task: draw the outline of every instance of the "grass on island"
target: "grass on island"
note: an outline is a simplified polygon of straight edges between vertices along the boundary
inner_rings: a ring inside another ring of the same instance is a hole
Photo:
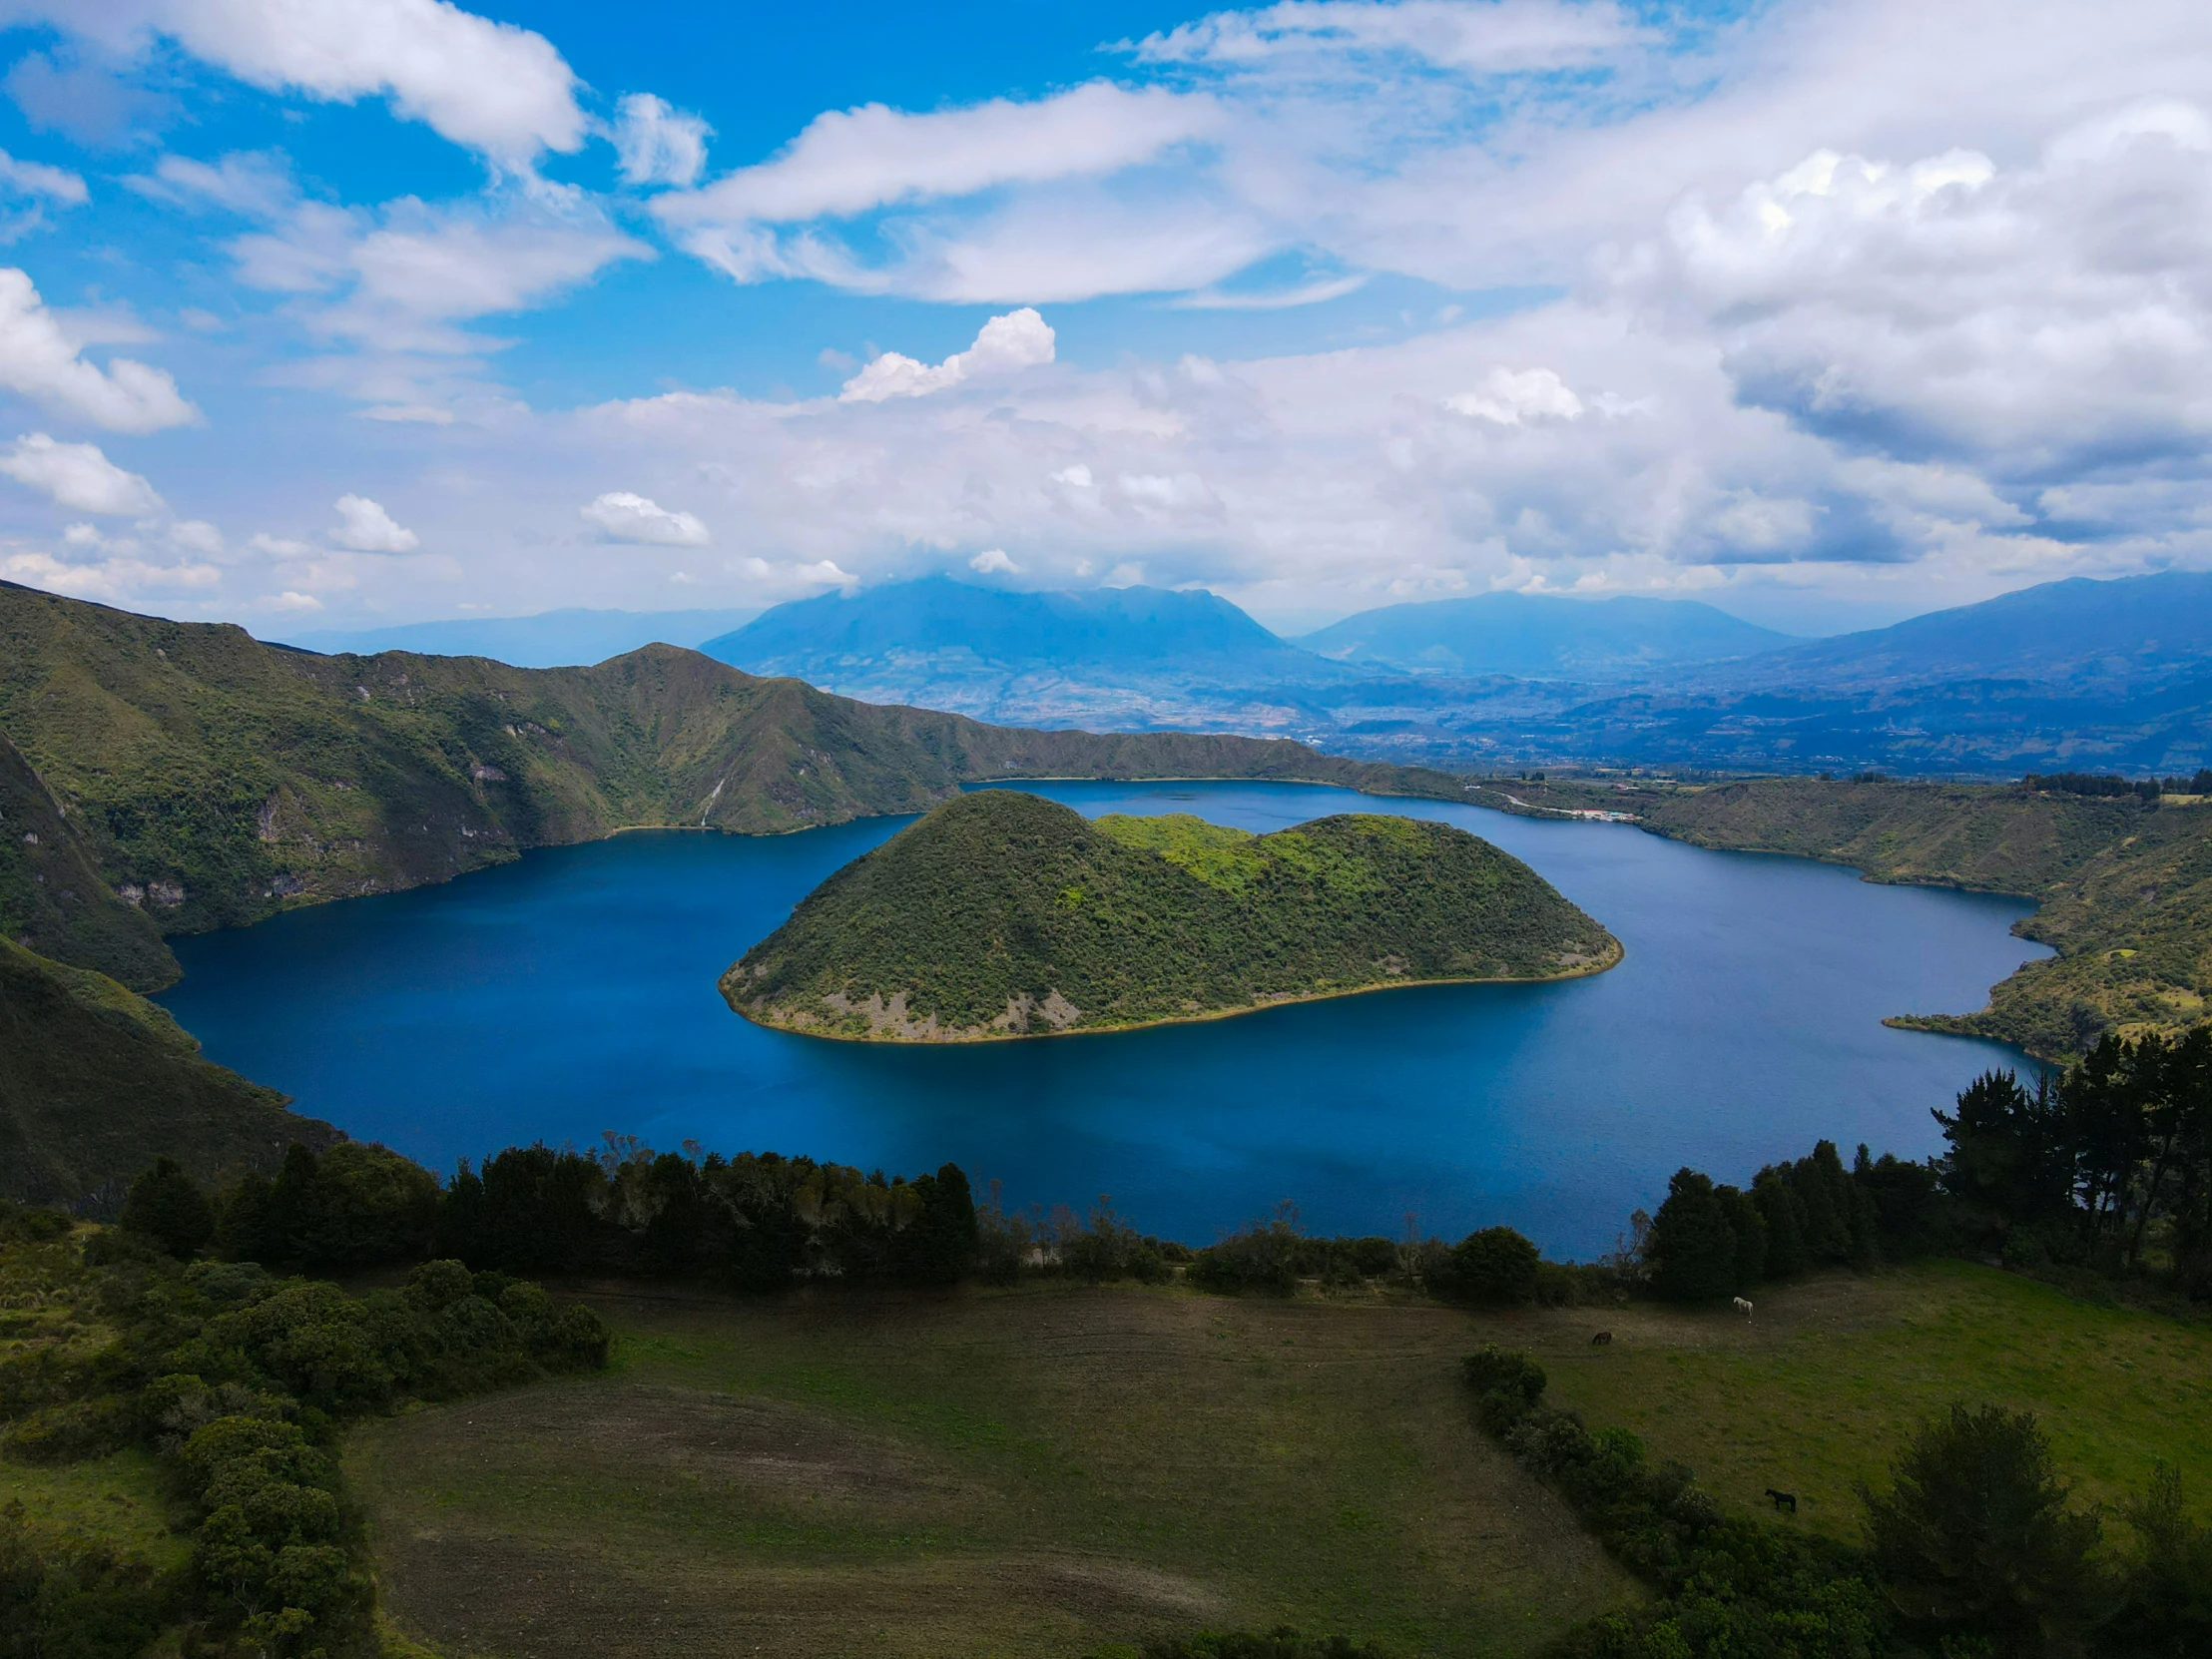
[[[1640,1593],[1472,1423],[1455,1362],[1485,1340],[1529,1348],[1549,1369],[1556,1401],[1645,1435],[1655,1455],[1682,1457],[1725,1502],[1763,1508],[1769,1485],[1800,1493],[1798,1524],[1856,1535],[1855,1480],[1879,1480],[1911,1424],[1953,1398],[2033,1407],[2085,1500],[2140,1490],[2159,1458],[2175,1464],[2200,1509],[2212,1494],[2212,1330],[2080,1301],[1989,1269],[1942,1263],[1860,1279],[1835,1275],[1762,1295],[1755,1319],[1650,1306],[1471,1316],[1417,1302],[1222,1299],[1169,1290],[1049,1288],[924,1299],[823,1295],[777,1303],[607,1294],[596,1302],[622,1333],[616,1374],[418,1413],[365,1428],[349,1441],[348,1473],[368,1509],[396,1622],[446,1652],[618,1659],[658,1652],[1066,1655],[1199,1626],[1347,1631],[1438,1655],[1528,1654],[1568,1623]]]
[[[1086,819],[1063,805],[1015,791],[992,789],[940,807],[821,883],[782,925],[723,977],[724,994],[747,1018],[812,1034],[881,1040],[970,1040],[1210,1017],[1278,1002],[1418,981],[1549,979],[1600,970],[1619,960],[1619,943],[1527,865],[1461,830],[1428,820],[1341,814],[1261,836],[1188,817]]]

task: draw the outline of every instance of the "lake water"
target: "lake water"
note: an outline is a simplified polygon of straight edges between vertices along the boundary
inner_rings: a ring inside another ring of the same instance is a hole
[[[771,1149],[909,1174],[954,1159],[980,1183],[1002,1180],[1007,1205],[1090,1204],[1103,1193],[1139,1228],[1201,1244],[1289,1198],[1314,1231],[1400,1234],[1410,1211],[1423,1231],[1454,1239],[1478,1224],[1511,1223],[1554,1253],[1585,1257],[1611,1246],[1635,1206],[1653,1207],[1682,1163],[1742,1182],[1763,1162],[1805,1153],[1819,1137],[1923,1156],[1940,1143],[1931,1115],[1981,1069],[2020,1060],[1996,1045],[1884,1028],[1888,1013],[1968,1010],[2037,947],[2007,935],[2027,906],[2007,899],[1862,883],[1851,871],[1783,857],[1709,852],[1621,827],[1526,820],[1471,808],[1297,785],[1030,785],[1087,814],[1189,812],[1263,832],[1336,812],[1396,813],[1457,823],[1525,859],[1625,942],[1626,961],[1603,976],[1543,986],[1424,986],[1134,1033],[951,1047],[860,1046],[762,1030],[727,1010],[715,979],[821,879],[909,821],[878,820],[773,838],[664,830],[546,851],[436,887],[297,910],[250,928],[174,941],[188,974],[162,1000],[218,1061],[293,1095],[299,1109],[444,1169],[518,1142],[595,1144],[606,1129],[640,1136],[656,1148]]]

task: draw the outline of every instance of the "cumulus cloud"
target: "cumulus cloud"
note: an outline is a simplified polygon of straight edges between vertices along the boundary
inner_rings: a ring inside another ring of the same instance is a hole
[[[41,431],[18,437],[9,449],[0,453],[0,473],[45,494],[58,505],[80,511],[117,516],[141,516],[159,511],[164,503],[147,479],[114,464],[95,444],[61,442]]]
[[[0,150],[0,196],[28,204],[0,220],[0,241],[16,241],[44,225],[47,207],[72,208],[86,204],[90,194],[81,176],[60,168],[18,159]]]
[[[652,94],[630,94],[620,100],[611,136],[616,147],[621,175],[627,183],[638,186],[662,185],[688,188],[695,184],[706,162],[706,142],[713,130],[701,117],[680,111]]]
[[[1577,420],[1584,412],[1584,404],[1553,370],[1543,368],[1515,371],[1499,367],[1488,372],[1479,390],[1457,393],[1444,400],[1446,409],[1501,425],[1517,425],[1539,419]]]
[[[16,0],[7,10],[10,22],[40,22],[118,54],[142,52],[157,35],[256,88],[341,103],[382,96],[402,118],[421,121],[449,140],[506,162],[525,165],[544,150],[572,152],[583,144],[589,124],[576,99],[577,78],[556,49],[540,34],[473,14],[443,0],[106,0],[93,7],[76,0]]]
[[[581,516],[611,540],[664,546],[697,547],[708,545],[711,536],[704,522],[690,512],[667,510],[649,498],[629,491],[605,492],[580,509]]]
[[[849,590],[857,586],[860,580],[858,576],[843,570],[833,561],[826,559],[815,563],[795,567],[794,574],[803,583],[816,586],[830,585]]]
[[[0,385],[110,431],[145,433],[198,420],[198,411],[181,396],[171,375],[129,358],[112,358],[105,369],[83,358],[79,346],[44,302],[28,275],[20,269],[0,268]]]
[[[968,561],[970,568],[982,574],[1016,574],[1020,568],[1002,549],[990,549],[978,553]]]
[[[207,592],[221,586],[222,571],[207,563],[158,564],[124,552],[90,562],[61,559],[41,550],[0,556],[0,575],[12,581],[77,598],[128,604],[151,593]]]
[[[371,499],[348,493],[334,503],[341,522],[330,533],[332,540],[344,548],[358,552],[380,554],[398,554],[413,552],[420,545],[416,533],[397,524],[380,504]]]
[[[896,352],[881,353],[843,384],[838,399],[843,402],[881,402],[892,398],[921,396],[955,386],[971,379],[1049,363],[1055,358],[1055,332],[1031,306],[986,320],[969,350],[953,354],[934,366]]]

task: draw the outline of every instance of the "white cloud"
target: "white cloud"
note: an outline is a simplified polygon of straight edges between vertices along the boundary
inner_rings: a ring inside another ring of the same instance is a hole
[[[194,520],[178,520],[167,526],[167,534],[170,541],[181,550],[205,558],[220,558],[226,551],[225,539],[217,526],[206,521]]]
[[[0,557],[0,577],[73,597],[127,605],[149,593],[206,592],[220,586],[223,574],[218,567],[206,563],[165,565],[153,563],[126,552],[92,562],[59,559],[47,552],[29,551]]]
[[[252,550],[275,558],[293,559],[314,557],[319,550],[311,544],[293,539],[277,537],[265,532],[257,532],[247,543]]]
[[[147,479],[113,464],[95,444],[59,442],[44,432],[19,436],[8,450],[0,453],[0,473],[49,496],[58,505],[81,511],[118,516],[141,516],[161,510],[162,500]]]
[[[884,209],[907,210],[1009,190],[1077,184],[1157,163],[1174,148],[1206,139],[1221,126],[1221,111],[1211,96],[1093,82],[1030,104],[996,99],[956,109],[914,115],[877,104],[818,116],[778,157],[689,191],[661,195],[652,210],[690,252],[742,282],[799,275],[862,289],[927,289],[939,297],[991,298],[1011,293],[1018,284],[995,278],[961,280],[937,245],[961,239],[916,223],[905,259],[873,267],[841,242],[829,223]],[[1088,249],[1103,254],[1119,240],[1115,229],[1081,238]],[[1026,294],[1039,299],[1073,291],[1064,285]]]
[[[859,577],[843,570],[833,561],[826,559],[816,563],[795,567],[794,574],[804,583],[811,585],[832,585],[849,590],[858,585]]]
[[[1548,367],[1516,371],[1500,367],[1491,369],[1478,390],[1459,393],[1444,399],[1444,406],[1453,412],[1505,426],[1546,418],[1577,420],[1585,410],[1582,400]]]
[[[647,497],[630,492],[605,492],[580,509],[581,516],[612,540],[665,546],[696,547],[708,545],[710,538],[707,526],[693,513],[665,509]]]
[[[259,608],[267,612],[281,614],[295,614],[316,612],[324,609],[322,601],[311,595],[291,590],[284,590],[260,602]]]
[[[501,344],[456,325],[482,317],[519,311],[543,302],[617,261],[653,258],[652,249],[620,233],[594,207],[511,191],[487,203],[434,206],[406,197],[371,213],[309,202],[296,204],[275,227],[238,238],[228,245],[243,280],[257,288],[299,296],[302,316],[315,332],[384,350],[469,355]]]
[[[534,32],[481,17],[441,0],[17,0],[7,9],[10,22],[43,22],[118,52],[143,51],[152,35],[167,36],[193,55],[256,87],[344,104],[380,95],[404,118],[421,121],[449,140],[511,164],[527,164],[543,150],[572,152],[581,146],[589,125],[575,98],[577,78],[552,44]]]
[[[1605,3],[1560,4],[1560,0],[1497,0],[1471,5],[1459,0],[1288,0],[1259,10],[1220,12],[1122,47],[1143,61],[1248,66],[1314,53],[1400,52],[1434,65],[1487,74],[1564,70],[1603,61],[1646,38],[1616,5]]]
[[[198,420],[198,411],[180,395],[170,374],[128,358],[111,358],[105,369],[85,359],[22,269],[0,268],[0,385],[111,431],[145,433]]]
[[[673,225],[781,224],[854,214],[903,201],[973,194],[993,187],[1106,173],[1149,160],[1168,147],[1202,137],[1218,123],[1213,102],[1157,89],[1130,90],[1095,81],[1033,104],[996,99],[954,110],[911,115],[877,104],[818,116],[776,159],[725,176],[694,194],[657,201],[655,211]]]
[[[21,160],[0,150],[0,188],[15,196],[41,199],[61,207],[81,206],[89,200],[89,192],[82,177],[67,170],[45,164]]]
[[[1016,574],[1020,568],[1002,549],[990,549],[978,553],[968,561],[970,568],[982,574]]]
[[[1051,480],[1075,488],[1088,490],[1094,487],[1093,474],[1087,464],[1078,463],[1051,473]]]
[[[990,318],[979,331],[973,346],[932,366],[895,352],[881,353],[843,385],[838,399],[843,402],[880,402],[891,398],[920,396],[952,387],[972,378],[999,374],[1052,362],[1055,356],[1055,333],[1032,306]]]
[[[452,410],[441,406],[422,404],[376,404],[357,411],[361,417],[388,423],[443,425],[453,424],[457,417]]]
[[[612,135],[623,180],[635,186],[662,185],[689,188],[695,184],[706,162],[706,140],[714,131],[701,117],[680,111],[652,94],[630,94],[620,100]]]
[[[212,207],[250,219],[276,218],[296,200],[298,192],[290,173],[288,159],[279,153],[233,152],[211,164],[175,154],[162,156],[151,174],[129,176],[123,182],[137,194],[168,205],[197,212]]]
[[[383,554],[411,553],[419,546],[419,539],[415,533],[398,525],[381,505],[372,499],[349,493],[338,499],[334,506],[340,517],[340,525],[330,532],[332,539],[343,547],[356,552]]]

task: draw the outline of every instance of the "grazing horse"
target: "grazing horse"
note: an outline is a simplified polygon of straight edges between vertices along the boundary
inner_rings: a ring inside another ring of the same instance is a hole
[[[1733,1306],[1736,1311],[1742,1314],[1748,1319],[1753,1316],[1753,1302],[1740,1296],[1733,1299]]]
[[[1609,1346],[1612,1341],[1612,1335],[1608,1330],[1595,1334],[1590,1340],[1590,1346]]]
[[[1766,1494],[1773,1502],[1775,1509],[1779,1512],[1786,1511],[1793,1514],[1797,1513],[1798,1501],[1797,1494],[1768,1487]]]

